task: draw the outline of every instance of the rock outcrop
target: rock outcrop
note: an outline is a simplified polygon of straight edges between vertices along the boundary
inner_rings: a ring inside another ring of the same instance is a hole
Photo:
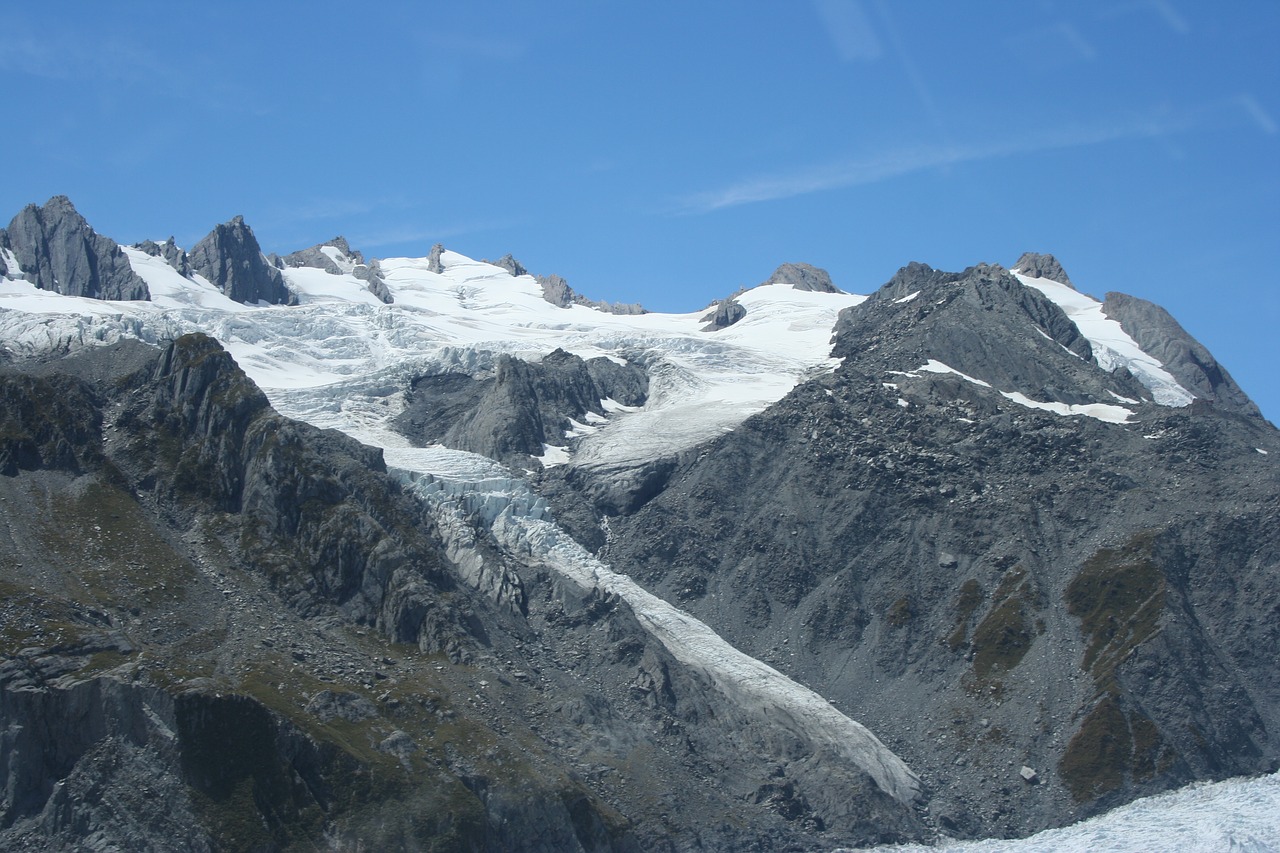
[[[334,275],[350,274],[366,283],[366,289],[385,304],[392,304],[394,299],[381,273],[377,259],[367,263],[359,251],[352,250],[344,237],[339,236],[330,240],[285,256],[279,261],[284,267],[293,268],[306,267],[320,269]]]
[[[770,277],[762,284],[781,283],[791,285],[795,290],[832,293],[842,292],[833,284],[829,273],[825,270],[806,263],[784,263],[778,267]]]
[[[736,323],[746,316],[747,311],[737,300],[731,297],[717,302],[714,309],[702,317],[702,322],[708,324],[701,330],[706,331],[714,331],[728,327]]]
[[[558,349],[534,364],[505,355],[499,356],[491,377],[475,378],[461,372],[423,376],[413,381],[403,414],[395,421],[398,429],[418,445],[437,443],[501,460],[528,464],[528,457],[544,456],[546,445],[564,446],[571,419],[581,422],[591,413],[603,417],[602,401],[609,398],[628,406],[642,405],[647,396],[648,380],[643,368],[633,365],[619,365],[603,356],[587,361]]]
[[[639,303],[626,304],[592,300],[575,292],[562,277],[553,274],[549,276],[534,276],[542,289],[543,297],[547,302],[562,308],[567,308],[573,305],[580,305],[609,313],[624,315],[635,315],[647,313]]]
[[[283,305],[296,304],[296,297],[287,287],[280,271],[266,259],[252,231],[240,215],[227,222],[218,225],[189,252],[188,257],[191,273],[203,276],[232,300],[246,304],[264,303]]]
[[[20,212],[0,234],[0,247],[12,251],[23,275],[39,288],[66,295],[113,300],[148,300],[150,295],[146,284],[133,270],[118,244],[94,231],[65,196],[54,196],[42,207],[30,204]],[[5,274],[15,278],[20,270],[8,270]]]
[[[186,251],[176,245],[174,237],[170,236],[162,245],[150,240],[135,244],[136,248],[154,257],[161,257],[176,271],[185,278],[191,274],[191,270]]]
[[[1074,288],[1065,270],[1053,255],[1030,252],[1026,252],[1017,260],[1012,269],[1031,278],[1045,278]]]
[[[1235,382],[1227,371],[1202,344],[1193,337],[1163,308],[1148,301],[1121,293],[1106,293],[1102,311],[1109,317],[1116,320],[1144,351],[1158,359],[1177,381],[1198,398],[1210,401],[1218,406],[1255,417],[1261,417],[1260,411]]]

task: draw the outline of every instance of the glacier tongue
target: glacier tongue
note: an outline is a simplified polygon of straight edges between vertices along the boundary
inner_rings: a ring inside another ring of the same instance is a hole
[[[906,805],[919,799],[922,785],[915,773],[865,727],[841,713],[817,693],[797,683],[771,667],[735,649],[708,626],[656,596],[592,556],[550,520],[546,503],[521,479],[486,457],[438,447],[430,448],[386,448],[387,460],[431,510],[449,543],[466,544],[468,517],[482,517],[500,548],[525,563],[543,566],[586,590],[596,590],[622,598],[638,620],[681,663],[707,676],[717,689],[742,711],[785,729],[810,744],[814,752],[832,753],[864,770],[882,790]],[[508,591],[512,581],[491,577],[471,559],[462,570],[471,584],[490,591]]]

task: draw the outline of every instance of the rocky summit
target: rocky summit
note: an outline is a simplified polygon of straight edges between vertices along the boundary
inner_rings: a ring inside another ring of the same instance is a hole
[[[555,276],[533,276],[510,255],[488,264],[435,245],[425,258],[368,259],[343,238],[268,256],[239,216],[187,251],[170,240],[122,246],[96,233],[61,196],[20,212],[0,237],[0,846],[7,849],[158,850],[815,851],[950,838],[1020,838],[1197,781],[1274,773],[1280,757],[1280,436],[1218,361],[1159,306],[1125,294],[1086,295],[1051,254],[950,272],[911,262],[871,295],[848,294],[818,267],[787,262],[763,283],[684,316],[588,300]]]

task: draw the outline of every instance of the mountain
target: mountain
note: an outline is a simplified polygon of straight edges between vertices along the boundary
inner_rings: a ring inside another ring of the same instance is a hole
[[[949,837],[1023,836],[1191,782],[1277,769],[1280,525],[1280,439],[1219,363],[1158,306],[1116,293],[1100,302],[1076,290],[1052,255],[946,273],[912,263],[871,296],[844,293],[818,268],[786,263],[764,283],[691,315],[617,312],[585,298],[560,299],[510,256],[489,265],[436,246],[427,257],[368,260],[340,238],[280,257],[265,255],[239,216],[186,253],[171,241],[117,248],[150,298],[105,300],[36,286],[33,266],[5,244],[0,292],[0,562],[4,592],[0,697],[5,765],[0,832],[6,846],[237,849],[337,846],[506,850],[812,850]]]

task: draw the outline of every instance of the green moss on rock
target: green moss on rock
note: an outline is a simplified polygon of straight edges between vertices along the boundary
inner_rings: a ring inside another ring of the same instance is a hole
[[[1165,607],[1165,578],[1153,557],[1154,532],[1136,536],[1120,549],[1101,549],[1089,559],[1068,586],[1065,597],[1069,614],[1080,618],[1087,643],[1081,667],[1092,674],[1099,689],[1107,689],[1113,681],[1116,667],[1138,646],[1157,633],[1159,618]]]

